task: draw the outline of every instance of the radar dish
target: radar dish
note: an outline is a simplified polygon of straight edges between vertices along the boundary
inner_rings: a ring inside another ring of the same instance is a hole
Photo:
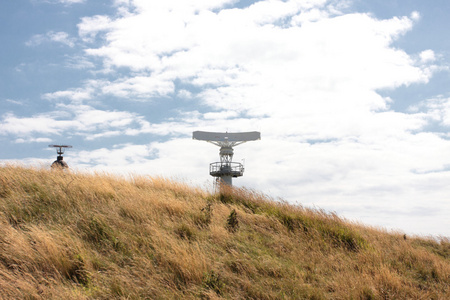
[[[252,131],[254,132],[248,132],[230,133],[226,132],[226,133],[215,132],[195,131],[193,134],[193,139],[206,141],[217,142],[242,142],[260,140],[261,136],[260,132]]]

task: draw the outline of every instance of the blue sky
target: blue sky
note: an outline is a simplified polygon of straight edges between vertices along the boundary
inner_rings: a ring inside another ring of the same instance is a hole
[[[235,161],[245,160],[246,170],[243,177],[234,180],[235,186],[244,186],[290,202],[337,212],[340,216],[384,228],[413,234],[450,236],[450,144],[448,131],[450,124],[450,33],[449,2],[445,0],[372,0],[285,0],[240,1],[228,0],[158,0],[21,0],[0,2],[0,162],[49,167],[57,154],[47,145],[60,143],[74,145],[64,157],[72,169],[82,172],[101,171],[124,174],[162,175],[205,187],[211,186],[213,180],[208,173],[208,164],[218,160],[218,147],[191,139],[193,131],[260,131],[263,139],[235,147]]]

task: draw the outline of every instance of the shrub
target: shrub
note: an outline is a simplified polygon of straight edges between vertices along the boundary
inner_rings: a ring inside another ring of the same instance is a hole
[[[239,226],[239,222],[237,218],[237,213],[235,209],[233,209],[227,219],[227,222],[226,227],[229,232],[235,232],[238,230]]]
[[[221,276],[213,271],[212,271],[204,275],[203,284],[205,288],[210,289],[217,293],[218,295],[222,295],[224,292],[225,284],[222,280]]]
[[[86,269],[85,264],[85,262],[81,255],[76,255],[73,259],[71,264],[70,269],[67,270],[67,272],[66,276],[70,279],[84,286],[88,286],[91,280],[90,274],[89,273]]]
[[[176,229],[175,228],[175,232],[181,239],[192,240],[194,239],[195,235],[193,231],[188,225],[184,224],[183,224]]]

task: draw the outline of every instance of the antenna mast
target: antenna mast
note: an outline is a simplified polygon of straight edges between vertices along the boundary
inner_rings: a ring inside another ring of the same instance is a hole
[[[72,148],[72,146],[70,145],[49,145],[49,147],[56,148],[56,151],[58,155],[57,158],[57,160],[52,163],[51,167],[54,168],[60,168],[64,169],[69,168],[67,163],[64,160],[63,162],[63,158],[62,154],[64,154],[66,148]]]
[[[224,183],[232,187],[232,178],[243,176],[244,166],[240,163],[234,162],[232,161],[234,152],[233,147],[244,143],[248,141],[260,140],[260,132],[227,133],[196,131],[193,134],[193,139],[205,141],[220,147],[219,154],[220,158],[220,162],[215,162],[210,164],[210,175],[221,179],[221,183]]]

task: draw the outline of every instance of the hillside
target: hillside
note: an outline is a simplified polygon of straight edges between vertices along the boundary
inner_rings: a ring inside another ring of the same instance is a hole
[[[235,189],[216,195],[162,178],[136,177],[128,179],[104,175],[91,175],[8,166],[0,169],[0,299],[279,299],[450,299],[450,244],[448,239],[437,241],[391,233],[345,221],[332,214],[274,201],[259,193],[242,189]]]

